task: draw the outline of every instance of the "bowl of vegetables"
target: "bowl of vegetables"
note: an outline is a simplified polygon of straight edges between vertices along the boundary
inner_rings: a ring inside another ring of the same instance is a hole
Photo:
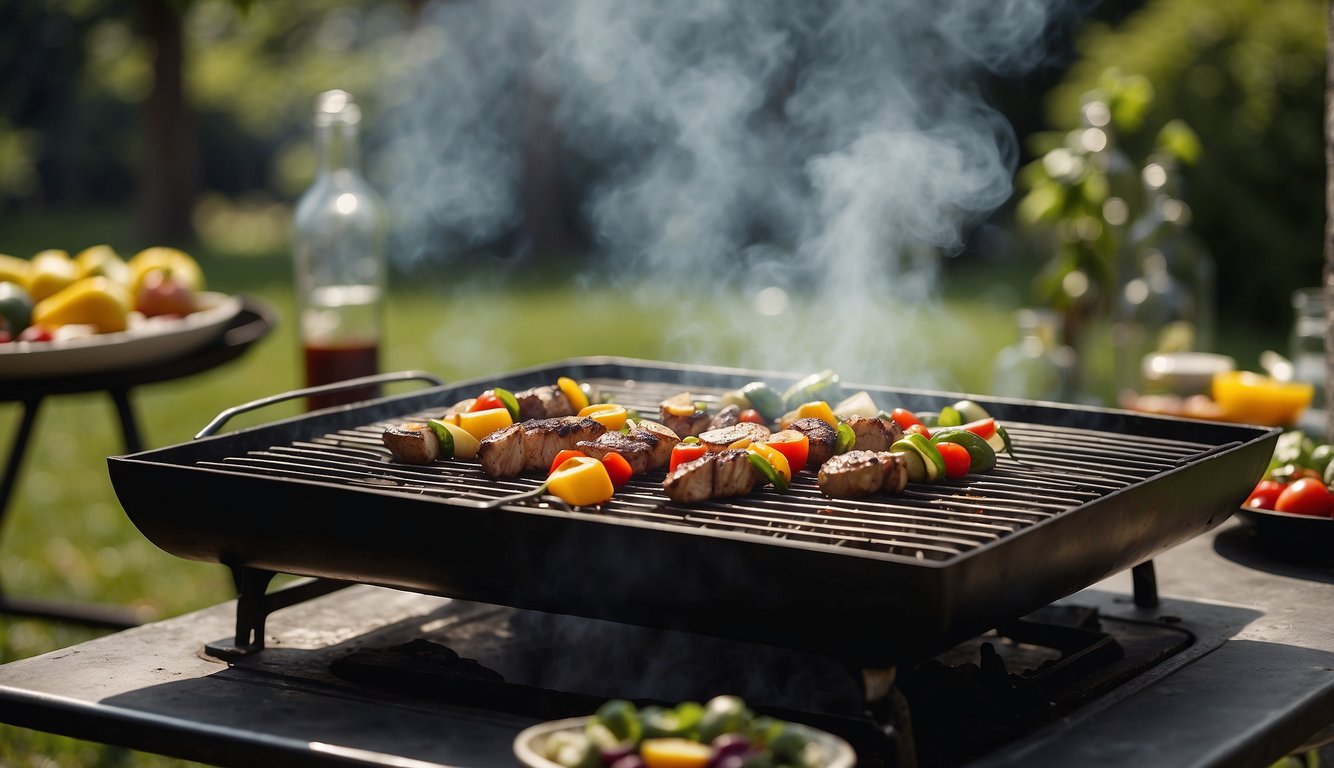
[[[824,731],[754,713],[739,696],[717,696],[705,703],[684,702],[673,707],[647,706],[641,708],[626,700],[610,700],[590,716],[545,722],[521,731],[514,743],[515,756],[529,768],[749,768],[753,766],[803,768],[852,768],[857,760],[849,743]]]
[[[1293,430],[1280,435],[1268,468],[1242,506],[1240,519],[1268,541],[1302,549],[1317,547],[1334,555],[1334,444],[1318,443],[1300,430]]]

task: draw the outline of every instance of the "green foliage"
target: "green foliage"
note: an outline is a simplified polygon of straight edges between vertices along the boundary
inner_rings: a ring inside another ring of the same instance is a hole
[[[1199,161],[1183,171],[1186,185],[1183,195],[1194,211],[1196,229],[1219,262],[1220,306],[1232,306],[1273,327],[1288,323],[1291,314],[1284,297],[1294,288],[1318,283],[1321,275],[1325,169],[1322,133],[1328,4],[1317,0],[1152,0],[1117,26],[1092,26],[1080,40],[1081,57],[1049,99],[1051,124],[1068,128],[1079,124],[1084,94],[1098,85],[1105,72],[1114,68],[1152,84],[1154,96],[1142,113],[1143,130],[1122,134],[1127,155],[1144,158],[1165,128],[1165,143],[1175,147],[1182,143],[1171,122],[1182,119],[1198,133]]]

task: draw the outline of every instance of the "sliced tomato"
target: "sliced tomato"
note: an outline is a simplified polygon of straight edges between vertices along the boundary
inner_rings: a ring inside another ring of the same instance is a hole
[[[969,452],[964,446],[957,443],[945,442],[939,442],[934,445],[944,461],[946,477],[951,478],[962,477],[968,473],[971,463],[971,458]]]
[[[760,424],[766,424],[767,422],[757,410],[753,409],[746,409],[741,411],[738,419],[742,422],[746,422]]]
[[[996,424],[995,419],[991,417],[970,422],[962,425],[962,429],[972,432],[985,440],[989,440],[992,436],[996,434]]]
[[[472,412],[500,408],[506,408],[505,403],[492,391],[488,390],[476,398],[472,404],[468,407],[468,412]]]
[[[1291,483],[1280,493],[1275,502],[1275,511],[1297,514],[1328,517],[1334,509],[1334,498],[1322,480],[1311,478],[1302,478]]]
[[[1261,480],[1256,486],[1244,504],[1246,508],[1269,510],[1274,510],[1278,497],[1287,485],[1274,480]]]
[[[788,460],[792,473],[797,473],[805,467],[809,456],[809,439],[805,434],[795,430],[782,430],[772,435],[764,442],[784,455]]]
[[[633,473],[632,468],[626,459],[616,452],[610,452],[602,457],[602,462],[606,467],[614,488],[619,489],[629,480]]]
[[[573,449],[566,449],[559,452],[555,457],[549,470],[548,475],[554,472],[563,464],[570,459],[587,455],[581,451]]]
[[[669,472],[675,470],[680,464],[688,462],[701,457],[707,452],[707,448],[701,442],[689,443],[683,442],[678,444],[674,447],[670,456],[669,465]]]

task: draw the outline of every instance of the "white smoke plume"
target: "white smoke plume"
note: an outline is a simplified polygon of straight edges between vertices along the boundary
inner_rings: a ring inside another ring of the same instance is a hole
[[[846,379],[860,375],[900,384],[930,383],[883,374],[917,352],[890,341],[914,335],[913,322],[940,323],[928,301],[936,287],[939,258],[961,250],[967,231],[1010,197],[1018,150],[1010,123],[987,102],[981,84],[987,72],[1015,74],[1042,62],[1044,33],[1068,0],[453,0],[427,5],[417,34],[409,82],[389,121],[381,178],[404,235],[394,253],[407,264],[448,259],[507,237],[524,224],[525,167],[537,158],[555,165],[585,239],[629,290],[676,291],[684,302],[767,296],[828,306],[817,323],[780,313],[744,359],[716,359],[719,329],[680,327],[673,332],[692,337],[693,361],[797,371],[841,365]],[[848,325],[875,321],[886,303],[921,302],[921,311],[904,327],[849,334]]]

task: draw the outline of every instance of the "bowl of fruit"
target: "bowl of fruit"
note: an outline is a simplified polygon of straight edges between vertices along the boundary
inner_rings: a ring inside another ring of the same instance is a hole
[[[1334,444],[1319,443],[1300,430],[1293,430],[1280,435],[1268,468],[1242,506],[1240,518],[1267,541],[1306,551],[1315,548],[1334,554],[1334,485]]]
[[[590,716],[544,722],[521,731],[514,743],[515,756],[528,768],[745,768],[756,766],[803,768],[852,768],[856,763],[856,755],[846,740],[807,726],[756,714],[737,696],[714,697],[706,703],[684,702],[672,707],[650,706],[638,707],[627,700],[610,700]]]
[[[0,254],[0,365],[6,378],[56,377],[100,373],[159,362],[204,345],[221,334],[243,307],[239,297],[204,290],[203,273],[197,261],[180,250],[163,247],[146,248],[125,261],[109,246],[99,245],[85,249],[73,257],[61,250],[45,250],[27,260]]]

